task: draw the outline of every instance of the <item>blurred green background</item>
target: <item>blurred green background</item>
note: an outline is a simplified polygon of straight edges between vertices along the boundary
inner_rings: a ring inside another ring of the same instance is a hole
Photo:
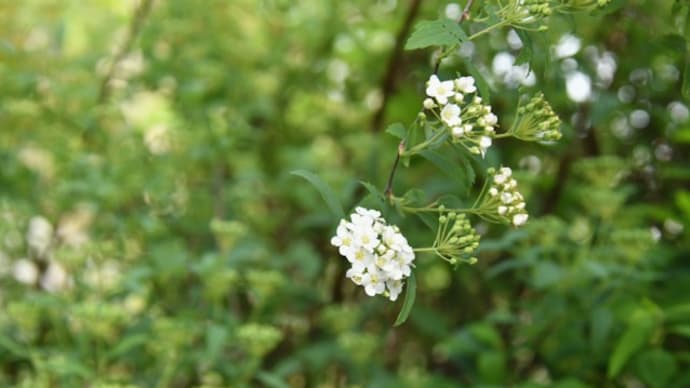
[[[423,159],[398,172],[395,192],[421,187],[429,198],[449,191],[463,195],[479,190],[486,166],[512,165],[528,203],[530,222],[522,229],[476,223],[482,236],[478,264],[454,270],[435,256],[417,257],[418,301],[404,326],[391,327],[401,304],[370,297],[344,277],[345,261],[329,243],[337,222],[312,186],[288,172],[297,169],[311,170],[332,186],[348,209],[366,197],[360,179],[383,188],[398,142],[383,130],[392,122],[410,123],[420,110],[425,82],[433,70],[432,49],[395,53],[396,42],[404,42],[413,21],[458,16],[465,2],[382,0],[208,0],[201,2],[177,0],[0,0],[0,385],[27,387],[254,387],[454,387],[459,386],[690,387],[690,163],[690,112],[681,92],[686,66],[687,1],[617,0],[602,11],[551,17],[548,32],[532,34],[531,76],[525,66],[513,65],[524,46],[510,29],[500,29],[464,46],[440,66],[442,79],[467,74],[470,61],[490,84],[492,106],[507,128],[520,94],[542,90],[563,121],[564,139],[550,146],[507,140],[493,146],[485,159],[471,159],[478,178],[470,188]],[[417,219],[391,216],[414,245],[428,243],[434,234]]]

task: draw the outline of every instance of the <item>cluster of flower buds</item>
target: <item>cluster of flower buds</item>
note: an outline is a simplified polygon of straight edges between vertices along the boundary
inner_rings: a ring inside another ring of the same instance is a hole
[[[491,167],[488,171],[489,179],[491,179],[491,183],[480,207],[482,211],[479,215],[491,221],[505,223],[511,223],[515,226],[521,226],[527,221],[528,215],[525,209],[524,197],[517,189],[517,182],[512,176],[512,170],[508,167],[501,167],[498,172]]]
[[[441,81],[436,75],[431,75],[427,83],[426,93],[428,97],[424,100],[423,105],[425,109],[435,115],[438,120],[443,124],[443,128],[450,133],[452,142],[462,145],[471,153],[484,155],[491,145],[498,119],[496,115],[492,113],[490,105],[483,104],[481,97],[476,95],[477,89],[474,78],[470,76],[460,77],[454,80]]]
[[[520,0],[518,4],[529,12],[529,14],[534,16],[537,18],[549,17],[552,13],[552,9],[550,4],[548,0]]]
[[[453,211],[439,217],[439,227],[437,239],[435,247],[437,254],[452,264],[463,262],[470,264],[475,264],[478,258],[471,256],[479,244],[480,237],[470,223],[465,214],[458,214]]]
[[[351,264],[351,268],[346,272],[346,276],[356,284],[364,287],[366,293],[370,296],[381,294],[388,297],[391,301],[395,301],[402,291],[404,279],[410,276],[415,254],[405,238],[396,226],[387,224],[378,211],[357,207],[350,216],[350,220],[341,220],[335,236],[331,239],[331,244],[339,248],[339,253],[345,257]]]
[[[596,8],[601,8],[607,6],[612,0],[571,0],[566,4],[572,8],[579,9],[588,10]]]
[[[522,140],[529,141],[554,141],[559,140],[562,136],[560,129],[561,123],[560,118],[556,115],[551,107],[545,99],[542,93],[538,93],[526,105],[518,107],[516,120],[510,131],[511,135]]]

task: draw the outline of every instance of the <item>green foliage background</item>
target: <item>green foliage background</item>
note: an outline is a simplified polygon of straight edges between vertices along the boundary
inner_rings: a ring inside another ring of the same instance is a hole
[[[337,222],[312,186],[288,172],[298,169],[312,171],[332,187],[348,211],[367,195],[360,179],[383,189],[398,140],[383,131],[387,123],[412,121],[421,107],[426,79],[432,71],[431,50],[408,51],[392,64],[394,89],[383,99],[382,86],[398,33],[413,2],[388,0],[258,0],[156,1],[146,10],[147,1],[0,0],[0,385],[32,387],[68,386],[233,386],[304,387],[318,386],[433,387],[439,386],[678,387],[690,385],[690,239],[686,231],[690,225],[690,121],[672,117],[671,102],[683,102],[687,1],[615,1],[606,11],[551,18],[548,32],[530,34],[536,82],[564,121],[564,140],[548,147],[509,140],[493,146],[485,159],[471,158],[477,177],[464,165],[438,167],[421,158],[397,173],[395,193],[422,187],[429,199],[449,191],[461,196],[478,191],[486,166],[513,165],[528,203],[530,222],[522,229],[477,224],[483,235],[478,264],[454,270],[437,258],[420,255],[416,261],[417,303],[404,326],[391,327],[401,304],[367,296],[343,276],[344,260],[328,243]],[[567,98],[562,61],[553,56],[551,47],[567,32],[581,37],[583,49],[574,57],[580,70],[596,78],[592,52],[608,50],[616,57],[617,70],[610,86],[595,86],[592,103],[576,104]],[[492,57],[509,49],[504,28],[477,40],[470,61],[489,82],[493,107],[507,128],[521,91],[499,83],[491,74]],[[56,228],[48,253],[35,252],[26,244],[30,220],[41,215]],[[430,241],[432,233],[421,221],[386,211],[415,245]],[[470,72],[467,62],[456,57],[444,62],[439,73],[445,79]],[[424,1],[414,20],[442,17],[446,2]],[[16,280],[17,263],[29,261],[39,270],[30,285]],[[639,108],[649,113],[649,125],[632,130],[625,118]],[[67,274],[56,287],[46,283],[51,263],[57,263]],[[373,197],[365,197],[364,205],[382,207]],[[383,101],[386,107],[379,123],[374,118]]]

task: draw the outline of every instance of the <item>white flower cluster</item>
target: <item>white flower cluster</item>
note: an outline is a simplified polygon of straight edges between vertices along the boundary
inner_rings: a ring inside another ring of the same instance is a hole
[[[423,105],[425,109],[431,111],[450,132],[453,142],[463,144],[471,153],[485,155],[486,151],[491,145],[498,119],[496,115],[492,113],[491,106],[482,104],[482,98],[476,95],[477,89],[474,78],[470,76],[460,77],[454,80],[441,81],[436,75],[431,75],[427,83],[426,93],[428,97],[424,100]]]
[[[507,221],[511,223],[515,226],[521,226],[527,221],[528,215],[525,209],[525,205],[524,198],[521,193],[517,191],[517,182],[512,176],[512,170],[508,167],[501,167],[498,172],[493,175],[493,183],[488,192],[488,199],[484,202],[487,207],[495,208],[499,220]]]
[[[407,241],[396,226],[388,225],[379,211],[357,207],[350,217],[350,222],[344,219],[340,221],[336,234],[331,240],[331,244],[339,248],[339,253],[345,257],[351,263],[351,267],[346,274],[355,284],[363,286],[369,296],[380,294],[387,296],[391,301],[395,301],[402,291],[404,279],[410,276],[415,255]]]

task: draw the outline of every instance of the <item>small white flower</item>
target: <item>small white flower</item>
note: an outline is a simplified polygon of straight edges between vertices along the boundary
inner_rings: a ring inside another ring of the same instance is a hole
[[[456,94],[454,96],[454,100],[458,103],[463,103],[464,101],[464,95],[462,93],[456,92]]]
[[[492,113],[487,113],[483,118],[486,126],[494,126],[498,123],[498,119],[496,115]]]
[[[493,197],[495,197],[498,193],[498,191],[496,187],[491,187],[489,190],[489,195]]]
[[[361,207],[356,207],[355,210],[359,215],[370,217],[371,219],[375,219],[379,218],[381,215],[380,211],[368,209]]]
[[[453,127],[452,130],[452,135],[455,137],[462,137],[464,134],[464,127],[460,126],[461,127]]]
[[[528,214],[524,213],[518,213],[520,214],[515,214],[512,221],[515,226],[520,226],[526,223],[526,222],[528,218]]]
[[[490,137],[486,136],[481,136],[479,144],[482,157],[484,157],[487,149],[492,145],[492,141]]]
[[[385,282],[388,289],[389,294],[389,298],[392,302],[393,301],[397,300],[398,297],[402,291],[403,283],[399,280],[389,280]]]
[[[453,96],[455,94],[453,81],[440,81],[436,75],[431,75],[427,83],[426,94],[430,97],[434,97],[439,104],[444,105],[448,103],[448,98]]]
[[[383,276],[379,273],[375,272],[366,272],[362,277],[362,284],[365,288],[365,292],[370,296],[374,296],[378,294],[382,294],[385,290],[385,280]]]
[[[423,104],[424,108],[428,110],[432,109],[436,107],[436,105],[432,99],[430,98],[426,98],[423,102]]]
[[[442,109],[441,114],[441,119],[449,126],[455,126],[459,125],[463,122],[460,117],[461,110],[459,106],[455,104],[448,104]]]
[[[507,211],[508,210],[506,206],[501,206],[503,205],[499,206],[497,210],[499,215],[504,215]]]
[[[503,192],[501,195],[501,201],[505,204],[510,204],[513,200],[514,199],[512,194],[508,192]]]
[[[465,77],[461,77],[455,80],[455,86],[460,92],[465,93],[474,93],[476,90],[475,81],[473,77],[469,76]]]

